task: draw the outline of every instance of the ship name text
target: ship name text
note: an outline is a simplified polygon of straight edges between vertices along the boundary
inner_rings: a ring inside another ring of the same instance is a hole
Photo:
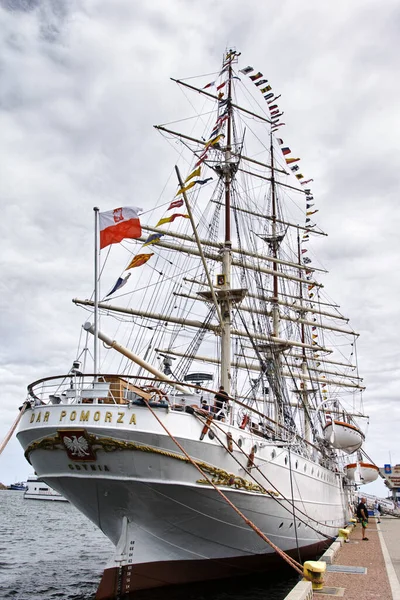
[[[110,470],[108,466],[107,465],[89,464],[82,463],[78,464],[73,464],[69,463],[68,466],[69,469],[74,471],[78,470],[89,471],[100,471],[109,472]]]
[[[89,410],[73,410],[69,412],[65,410],[61,410],[59,418],[60,423],[72,422],[81,423],[87,422],[102,423],[107,423],[136,425],[136,414],[121,412],[114,413],[110,411],[103,412],[98,410],[93,411]],[[31,413],[30,423],[48,423],[50,418],[50,411],[41,411]]]

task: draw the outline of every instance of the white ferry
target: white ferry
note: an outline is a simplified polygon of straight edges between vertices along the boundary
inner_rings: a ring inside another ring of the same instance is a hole
[[[30,476],[27,481],[27,487],[24,493],[24,499],[41,500],[58,501],[69,502],[66,498],[56,491],[51,488],[45,483],[41,481],[36,477]]]

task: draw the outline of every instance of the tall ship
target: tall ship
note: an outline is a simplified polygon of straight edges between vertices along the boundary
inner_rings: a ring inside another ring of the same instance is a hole
[[[85,514],[116,545],[115,554],[107,564],[96,596],[97,600],[111,599],[142,589],[214,579],[272,569],[285,557],[315,558],[351,517],[353,484],[346,465],[359,465],[365,433],[362,399],[363,385],[356,362],[357,333],[327,291],[326,272],[314,254],[326,234],[318,224],[318,201],[313,192],[313,183],[286,135],[280,96],[264,73],[242,61],[239,51],[227,50],[219,70],[212,75],[173,80],[187,98],[191,114],[180,115],[182,120],[155,126],[177,154],[161,197],[143,208],[129,206],[103,212],[95,208],[94,294],[73,301],[85,314],[80,347],[67,374],[47,376],[29,385],[17,433],[26,457],[39,477]]]

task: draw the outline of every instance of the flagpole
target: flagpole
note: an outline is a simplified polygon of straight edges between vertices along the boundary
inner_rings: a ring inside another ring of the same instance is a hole
[[[98,365],[98,315],[99,293],[98,287],[99,271],[99,208],[94,206],[95,222],[95,233],[94,256],[94,369],[95,381],[97,381]]]

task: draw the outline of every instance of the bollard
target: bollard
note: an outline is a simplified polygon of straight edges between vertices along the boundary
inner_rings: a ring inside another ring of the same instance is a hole
[[[324,576],[326,569],[326,563],[322,561],[306,561],[303,566],[304,574],[303,580],[311,581],[313,590],[319,590],[323,588],[324,580]]]
[[[350,533],[351,532],[347,529],[341,528],[343,529],[339,529],[339,537],[345,539],[343,540],[347,541]]]

